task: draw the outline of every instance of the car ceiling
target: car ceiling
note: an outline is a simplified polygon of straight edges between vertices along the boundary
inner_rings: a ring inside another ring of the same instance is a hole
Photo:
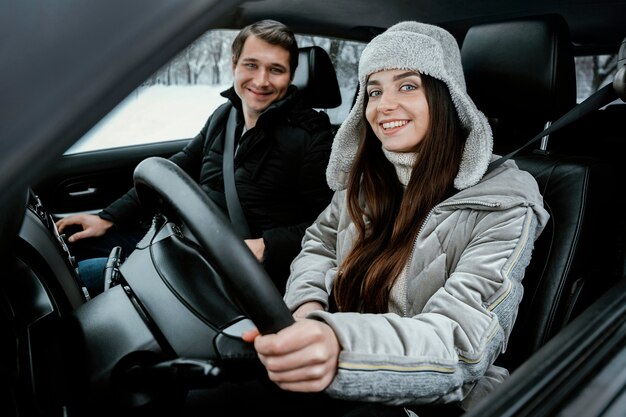
[[[371,1],[361,0],[261,0],[245,2],[240,8],[237,15],[236,26],[240,27],[250,22],[263,18],[272,18],[283,21],[298,32],[321,32],[327,35],[367,40],[368,28],[386,28],[401,20],[416,20],[443,26],[458,37],[462,38],[468,27],[480,23],[550,13],[561,14],[569,23],[573,41],[577,47],[595,51],[599,48],[610,52],[616,50],[626,33],[626,1],[596,0],[394,0]]]
[[[262,0],[257,1],[221,0],[70,0],[59,1],[38,0],[9,0],[0,2],[0,143],[0,204],[13,195],[19,196],[70,146],[146,78],[207,29],[220,27],[236,29],[261,18],[272,18],[283,21],[299,32],[366,40],[398,21],[411,19],[441,25],[449,30],[461,40],[468,27],[477,23],[548,13],[558,13],[568,19],[575,43],[590,50],[598,47],[614,53],[625,34],[626,0],[508,0],[467,1],[453,0]]]

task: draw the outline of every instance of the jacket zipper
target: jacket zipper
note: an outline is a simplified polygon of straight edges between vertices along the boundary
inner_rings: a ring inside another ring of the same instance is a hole
[[[487,207],[498,207],[502,204],[497,202],[491,203],[478,200],[460,200],[458,201],[443,202],[433,207],[429,212],[423,222],[415,237],[410,254],[404,269],[405,280],[404,284],[405,288],[404,292],[406,298],[408,292],[407,286],[408,278],[408,271],[414,255],[417,241],[422,233],[424,228],[434,211],[439,208],[460,205],[479,205]],[[408,307],[405,299],[402,304],[402,309],[403,317],[408,317]]]

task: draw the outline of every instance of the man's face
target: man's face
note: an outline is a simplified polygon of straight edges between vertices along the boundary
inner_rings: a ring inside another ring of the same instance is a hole
[[[250,36],[246,40],[237,63],[233,62],[234,89],[242,101],[244,114],[255,119],[272,103],[284,97],[290,84],[291,78],[291,70],[289,64],[289,51],[279,46],[270,44],[254,36]]]

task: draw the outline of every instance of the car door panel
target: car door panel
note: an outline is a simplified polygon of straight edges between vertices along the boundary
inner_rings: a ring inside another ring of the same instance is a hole
[[[154,156],[168,157],[181,150],[187,144],[188,139],[115,148],[65,155],[55,165],[50,167],[49,171],[44,180],[32,188],[39,197],[49,212],[56,216],[78,212],[95,212],[106,206],[126,192],[132,187],[132,175],[137,164],[147,157]]]

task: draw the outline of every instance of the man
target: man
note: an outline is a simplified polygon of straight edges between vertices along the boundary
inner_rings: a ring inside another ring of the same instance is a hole
[[[305,230],[330,201],[332,193],[326,183],[325,174],[333,136],[327,115],[309,108],[302,103],[291,83],[298,63],[298,47],[293,33],[283,24],[272,20],[262,20],[242,29],[232,43],[233,86],[221,94],[230,101],[217,108],[199,134],[181,151],[169,158],[194,178],[211,199],[227,213],[223,169],[225,127],[231,107],[237,109],[236,152],[234,160],[236,188],[251,234],[245,241],[282,293],[289,273],[289,264],[300,249],[300,243]],[[121,245],[126,256],[146,231],[137,226],[143,214],[135,189],[130,191],[96,215],[76,214],[57,221],[59,232],[80,228],[67,239],[78,260],[107,256],[112,246]],[[105,261],[96,261],[96,276],[86,277],[94,272],[80,272],[93,296],[103,289],[101,274]]]

